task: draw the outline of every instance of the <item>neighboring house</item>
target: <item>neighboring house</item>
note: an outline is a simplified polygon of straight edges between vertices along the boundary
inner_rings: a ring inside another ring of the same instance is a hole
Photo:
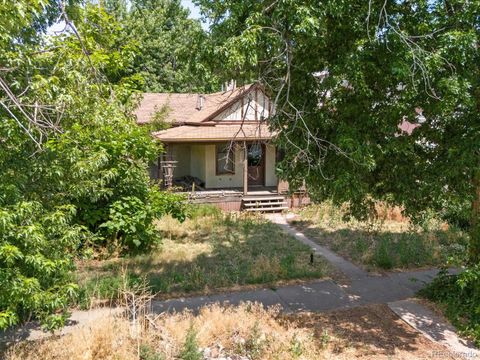
[[[159,159],[158,164],[152,168],[152,177],[161,179],[165,186],[181,186],[185,191],[189,191],[192,199],[204,202],[214,202],[225,209],[240,209],[241,207],[253,209],[280,209],[292,205],[292,201],[283,195],[288,189],[287,183],[278,180],[275,169],[278,153],[271,141],[274,136],[268,125],[268,119],[273,110],[272,103],[259,84],[252,84],[237,88],[232,84],[227,91],[210,94],[187,94],[145,93],[136,112],[138,124],[147,124],[158,116],[172,126],[168,129],[154,132],[153,136],[160,140],[165,146],[165,153]]]

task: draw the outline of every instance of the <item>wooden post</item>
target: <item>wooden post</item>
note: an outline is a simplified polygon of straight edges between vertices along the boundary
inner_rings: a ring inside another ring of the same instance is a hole
[[[243,143],[244,149],[243,176],[243,194],[246,195],[247,195],[248,189],[248,151],[247,146],[245,140]]]

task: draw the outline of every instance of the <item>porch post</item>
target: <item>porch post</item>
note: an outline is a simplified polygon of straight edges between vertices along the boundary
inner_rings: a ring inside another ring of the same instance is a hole
[[[248,189],[248,156],[247,152],[248,152],[246,143],[244,140],[243,144],[244,150],[243,173],[243,194],[246,195],[247,195]]]

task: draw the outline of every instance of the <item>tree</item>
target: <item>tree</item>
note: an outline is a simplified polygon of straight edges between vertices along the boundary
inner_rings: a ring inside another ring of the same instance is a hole
[[[122,26],[121,41],[135,43],[139,50],[129,70],[132,74],[137,73],[142,75],[144,82],[142,90],[152,92],[209,92],[215,89],[216,81],[215,76],[207,60],[210,49],[209,39],[198,20],[190,19],[188,10],[182,7],[179,0],[132,0],[129,11],[124,1],[112,0],[107,3],[108,12],[116,17]]]
[[[476,263],[480,260],[479,189],[480,94],[479,19],[480,3],[476,1],[336,1],[214,1],[198,0],[205,14],[213,23],[211,29],[221,61],[248,78],[256,74],[275,98],[277,112],[272,124],[280,133],[277,143],[285,149],[285,159],[280,165],[282,173],[293,183],[305,179],[312,195],[318,199],[332,198],[338,202],[349,201],[354,212],[364,216],[375,199],[402,206],[413,217],[418,217],[424,209],[442,210],[451,205],[469,203],[470,223],[470,262]]]
[[[28,189],[28,184],[38,179],[31,170],[31,164],[36,162],[32,155],[37,153],[41,146],[38,131],[32,129],[32,120],[28,114],[31,110],[19,105],[8,84],[20,88],[24,79],[32,76],[31,72],[24,72],[26,59],[40,39],[39,32],[44,29],[58,9],[49,7],[47,1],[19,1],[17,2],[5,2],[0,5],[2,16],[0,20],[0,57],[2,64],[0,72],[0,86],[2,90],[0,101],[0,251],[0,328],[4,328],[34,316],[42,320],[49,326],[54,326],[64,319],[63,314],[55,314],[57,310],[62,308],[70,301],[76,290],[76,285],[71,282],[69,274],[73,264],[72,257],[78,243],[84,236],[84,229],[69,222],[75,214],[75,209],[67,205],[56,204],[46,207],[32,196],[25,196],[26,192],[35,193]]]
[[[34,317],[50,328],[57,327],[65,320],[67,306],[76,294],[77,286],[71,281],[75,258],[85,253],[85,249],[116,246],[122,251],[148,250],[156,241],[153,219],[167,212],[182,219],[184,208],[181,197],[160,192],[150,185],[147,169],[149,162],[157,156],[161,148],[153,141],[147,130],[137,126],[131,114],[135,91],[141,78],[127,71],[136,54],[136,46],[130,42],[119,41],[119,24],[101,6],[88,4],[81,6],[72,1],[68,7],[61,2],[24,0],[0,5],[6,16],[0,18],[0,89],[0,288],[0,329]],[[42,32],[52,13],[61,15],[66,25],[65,31],[58,36],[48,37]],[[29,31],[32,25],[39,24],[37,33]]]

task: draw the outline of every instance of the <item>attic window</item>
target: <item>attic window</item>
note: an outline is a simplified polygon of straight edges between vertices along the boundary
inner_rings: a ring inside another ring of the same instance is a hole
[[[216,145],[216,175],[233,174],[235,173],[235,168],[234,157],[235,155],[234,148],[229,142],[224,144],[220,144]]]

